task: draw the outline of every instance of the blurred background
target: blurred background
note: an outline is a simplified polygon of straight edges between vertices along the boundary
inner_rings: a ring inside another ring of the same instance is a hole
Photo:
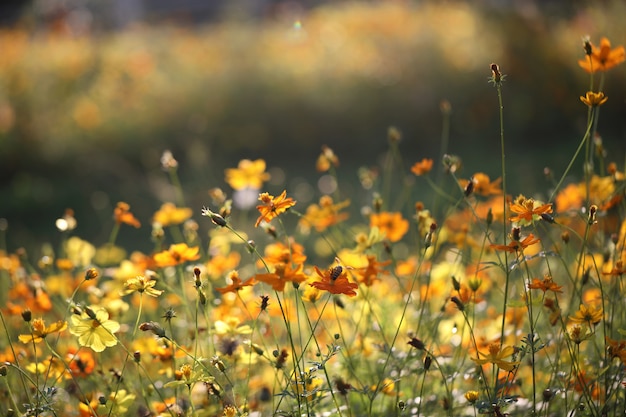
[[[338,175],[354,190],[358,185],[357,168],[377,165],[387,148],[387,127],[394,125],[404,134],[400,146],[409,165],[425,157],[438,159],[442,126],[441,102],[448,100],[452,109],[448,152],[463,158],[463,178],[481,170],[496,179],[500,172],[499,127],[496,90],[487,82],[492,61],[507,75],[503,90],[510,193],[532,193],[548,188],[542,170],[548,165],[558,174],[564,170],[584,132],[587,109],[577,98],[588,90],[589,76],[576,64],[583,56],[582,37],[588,35],[596,46],[604,35],[616,46],[626,44],[626,3],[621,0],[592,1],[520,0],[438,1],[118,0],[67,0],[3,1],[0,10],[0,218],[7,219],[7,247],[33,247],[59,238],[53,222],[71,207],[79,223],[76,234],[97,244],[105,243],[111,229],[113,208],[118,201],[127,201],[144,226],[125,236],[144,241],[149,248],[150,218],[163,202],[175,199],[159,160],[164,150],[170,149],[180,164],[179,172],[188,204],[199,215],[202,205],[209,205],[208,188],[225,187],[223,169],[236,166],[240,158],[265,159],[279,181],[267,188],[277,193],[296,183],[311,183],[309,195],[299,194],[300,203],[317,200],[315,162],[322,145],[329,145],[342,160]],[[626,64],[607,72],[604,89],[610,100],[602,108],[599,131],[610,156],[623,169],[626,141]]]

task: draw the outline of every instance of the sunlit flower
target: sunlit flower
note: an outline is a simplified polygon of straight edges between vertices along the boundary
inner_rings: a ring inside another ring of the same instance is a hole
[[[230,168],[225,170],[225,181],[235,190],[241,190],[247,188],[258,190],[262,187],[263,183],[270,179],[270,174],[265,172],[266,166],[266,162],[262,159],[258,159],[254,161],[243,159],[239,163],[237,168]]]
[[[601,105],[605,103],[608,99],[603,92],[595,93],[589,90],[584,96],[580,96],[580,100],[585,104],[590,107],[596,107]]]
[[[120,325],[117,321],[109,320],[109,314],[106,309],[97,307],[91,308],[87,307],[80,315],[76,314],[72,315],[70,319],[70,331],[73,335],[78,337],[78,342],[80,346],[86,346],[97,352],[101,352],[108,347],[115,346],[118,342],[117,338],[113,335],[120,329]]]
[[[370,230],[369,235],[362,233],[358,233],[355,237],[356,246],[353,252],[361,253],[372,248],[376,244],[382,242],[384,239],[384,235],[380,233],[380,229],[377,227],[371,227]]]
[[[322,145],[322,152],[319,156],[316,162],[316,170],[319,172],[324,172],[328,171],[331,167],[335,167],[339,166],[339,159],[334,153],[332,149],[325,145]]]
[[[588,324],[580,324],[576,323],[567,329],[568,336],[574,343],[579,344],[593,336],[593,334],[587,325]]]
[[[535,220],[538,220],[542,214],[548,214],[552,213],[552,203],[544,204],[540,204],[531,198],[527,198],[520,194],[509,206],[511,212],[515,213],[517,214],[509,219],[512,222],[525,222],[530,223]]]
[[[130,211],[130,207],[127,203],[123,202],[118,202],[116,207],[114,210],[114,217],[117,224],[122,224],[122,223],[138,228],[142,225],[141,224]]]
[[[625,50],[622,45],[612,49],[610,41],[606,37],[602,37],[600,43],[599,49],[591,44],[591,54],[586,56],[585,58],[578,61],[579,65],[586,71],[590,73],[598,71],[606,71],[616,66],[621,63],[626,59],[625,54]]]
[[[382,393],[389,396],[394,396],[396,395],[395,391],[396,387],[395,385],[395,381],[390,378],[385,378],[380,384],[379,388]],[[373,390],[376,390],[378,386],[374,385],[370,388]]]
[[[537,278],[533,278],[532,282],[528,286],[529,289],[541,289],[544,293],[548,291],[552,291],[556,293],[562,292],[562,286],[557,285],[553,280],[551,276],[545,275],[542,281]]]
[[[304,253],[304,248],[302,245],[292,240],[287,244],[278,242],[266,246],[263,259],[268,264],[277,264],[281,263],[288,264],[303,264],[306,260],[306,256]]]
[[[181,264],[188,261],[194,261],[200,258],[199,251],[199,247],[190,247],[185,243],[181,243],[179,244],[174,244],[170,245],[169,249],[155,254],[153,257],[157,267],[162,267],[173,266]]]
[[[346,200],[340,203],[334,204],[332,197],[328,196],[322,196],[319,201],[319,205],[315,204],[308,206],[306,212],[299,221],[299,225],[306,234],[313,226],[317,232],[321,232],[329,227],[345,220],[349,217],[348,213],[342,213],[339,211],[350,205],[350,201]]]
[[[67,328],[67,321],[58,321],[46,327],[43,319],[36,319],[32,320],[31,325],[32,327],[31,334],[18,335],[18,339],[23,343],[38,343],[42,341],[48,335],[54,333],[61,332]]]
[[[277,198],[267,193],[262,193],[259,195],[259,199],[263,204],[259,205],[256,207],[259,211],[261,215],[258,218],[255,224],[257,228],[262,221],[268,222],[295,205],[296,201],[291,198],[286,198],[286,190],[284,190]]]
[[[153,217],[153,221],[159,224],[164,227],[168,226],[181,224],[187,220],[191,217],[193,213],[191,208],[184,207],[180,208],[176,207],[173,203],[168,202],[163,204],[159,210],[155,213]]]
[[[575,323],[583,324],[584,323],[596,325],[602,320],[603,316],[602,308],[591,305],[588,306],[583,304],[580,304],[579,308],[574,315],[575,316],[570,316],[570,320]]]
[[[247,286],[251,286],[255,284],[254,278],[250,278],[244,281],[240,279],[237,271],[231,271],[228,277],[232,283],[226,287],[216,288],[216,290],[222,294],[225,294],[229,292],[236,292]]]
[[[324,290],[334,294],[344,294],[350,296],[356,296],[357,294],[355,290],[358,288],[358,284],[349,282],[345,269],[343,269],[340,265],[323,272],[316,266],[314,268],[316,272],[322,280],[310,283],[310,285],[320,290]]]
[[[132,278],[127,280],[124,284],[124,290],[122,291],[122,295],[130,294],[134,292],[145,293],[145,294],[153,297],[157,297],[163,293],[163,290],[158,290],[153,287],[158,283],[154,279],[141,275]]]
[[[485,358],[470,358],[478,365],[483,365],[489,363],[496,365],[497,367],[506,371],[512,371],[519,363],[519,361],[504,360],[515,353],[515,348],[510,346],[501,347],[500,343],[491,343],[488,347],[488,353],[486,354],[479,352],[479,356],[483,356]]]
[[[370,227],[372,228],[377,227],[381,233],[383,233],[390,242],[397,242],[408,232],[409,226],[409,222],[402,217],[401,213],[397,212],[381,212],[379,213],[374,213],[370,215]]]
[[[434,161],[432,159],[424,158],[420,162],[416,162],[411,168],[411,172],[417,176],[421,176],[426,174],[430,172],[432,169]]]

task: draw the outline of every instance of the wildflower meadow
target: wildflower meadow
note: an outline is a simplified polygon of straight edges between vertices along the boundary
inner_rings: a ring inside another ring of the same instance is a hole
[[[625,59],[625,48],[603,37],[583,40],[579,61],[571,63],[588,76],[588,83],[567,94],[587,120],[581,136],[565,150],[570,162],[562,172],[547,170],[545,187],[525,196],[508,187],[506,106],[516,98],[507,94],[506,67],[484,61],[484,92],[500,122],[499,129],[485,133],[499,139],[499,170],[488,174],[479,167],[462,166],[463,156],[449,148],[450,103],[442,102],[440,155],[409,155],[404,153],[401,127],[389,127],[386,138],[388,149],[377,165],[358,170],[359,185],[346,192],[340,185],[342,155],[335,152],[330,142],[311,158],[311,170],[324,179],[321,195],[312,203],[300,204],[297,191],[276,180],[263,158],[243,159],[223,172],[226,188],[208,185],[205,206],[189,206],[180,172],[186,169],[168,149],[160,149],[162,176],[176,192],[148,219],[136,215],[131,202],[118,202],[109,216],[113,219],[108,242],[97,245],[81,238],[75,212],[68,208],[54,223],[63,240],[51,253],[34,259],[26,250],[0,250],[1,319],[0,356],[0,414],[4,416],[339,416],[614,416],[626,414],[626,311],[624,307],[626,250],[625,155],[604,146],[600,134],[605,124],[622,122],[600,117],[602,109],[614,100],[605,84]],[[153,248],[147,254],[118,239],[128,229],[152,225],[145,238]],[[200,224],[211,226],[208,236],[198,232]],[[3,243],[10,230],[2,226],[0,236]]]

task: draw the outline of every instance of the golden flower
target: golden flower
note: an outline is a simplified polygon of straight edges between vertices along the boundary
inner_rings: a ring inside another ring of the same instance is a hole
[[[263,183],[270,179],[270,174],[265,172],[266,166],[266,162],[262,159],[258,159],[254,161],[244,159],[239,162],[238,168],[230,168],[225,170],[225,181],[235,190],[241,190],[246,188],[259,189],[262,187]]]
[[[586,340],[590,338],[593,334],[589,328],[586,324],[578,324],[578,323],[571,326],[568,330],[568,336],[574,343],[579,344]]]
[[[497,366],[497,367],[506,371],[512,371],[519,363],[519,361],[510,361],[504,359],[512,356],[515,352],[515,348],[510,346],[501,347],[500,343],[491,343],[488,347],[488,354],[480,353],[478,358],[470,358],[478,365],[482,365],[487,363],[491,363]],[[479,359],[481,354],[485,359]]]
[[[286,189],[277,197],[275,197],[266,193],[262,193],[259,195],[259,199],[263,204],[259,205],[256,207],[259,211],[261,215],[258,218],[254,227],[258,227],[263,220],[268,223],[279,215],[295,205],[296,201],[291,198],[286,198]]]
[[[105,308],[94,308],[88,307],[79,315],[75,314],[70,317],[70,333],[78,337],[78,342],[80,346],[85,346],[90,348],[96,352],[101,352],[108,347],[114,346],[118,343],[118,339],[113,335],[120,329],[120,325],[117,321],[109,320],[109,314]]]
[[[580,95],[580,100],[585,104],[590,107],[595,107],[603,104],[609,99],[601,92],[595,93],[589,90],[584,97]]]
[[[584,323],[596,325],[602,320],[603,316],[603,312],[601,307],[596,307],[592,305],[588,306],[580,304],[579,308],[574,315],[575,316],[570,316],[570,320],[575,323],[583,324]]]
[[[467,391],[464,395],[465,399],[471,404],[474,404],[479,398],[479,393],[478,391],[470,390],[471,391]]]
[[[376,255],[367,255],[367,266],[361,268],[357,268],[354,273],[357,277],[359,282],[364,284],[367,286],[371,286],[377,279],[378,281],[378,275],[386,272],[380,268],[389,265],[393,261],[388,260],[381,262],[376,262]]]
[[[372,228],[377,227],[381,233],[383,233],[390,242],[398,242],[406,234],[409,228],[409,222],[402,217],[401,213],[397,212],[382,212],[370,214],[370,227]]]
[[[585,58],[578,61],[579,64],[586,72],[593,73],[597,71],[606,71],[616,66],[621,63],[626,59],[625,54],[625,50],[623,46],[619,46],[613,49],[612,50],[610,41],[606,37],[602,37],[600,43],[600,47],[597,48],[591,44],[591,54],[586,56]]]
[[[199,251],[199,247],[190,247],[185,243],[181,243],[179,244],[174,244],[170,245],[169,249],[155,254],[153,257],[157,267],[175,266],[188,261],[193,261],[200,258]]]
[[[425,174],[429,173],[432,169],[434,161],[432,159],[424,158],[420,162],[416,162],[411,168],[411,172],[417,176],[425,175]]]
[[[116,207],[114,210],[114,217],[117,224],[125,223],[136,228],[140,228],[141,224],[130,211],[130,207],[127,203],[123,202],[118,202]]]
[[[42,341],[48,335],[52,333],[61,332],[67,328],[67,321],[58,321],[46,327],[43,319],[37,319],[32,320],[31,324],[32,328],[31,330],[31,334],[19,335],[18,338],[22,343],[38,343]]]
[[[179,208],[173,203],[168,202],[163,204],[159,210],[155,213],[153,217],[153,221],[159,224],[164,227],[174,225],[181,224],[192,216],[192,209],[184,207],[183,208]]]
[[[311,227],[314,227],[316,231],[321,232],[327,228],[340,222],[345,220],[350,216],[346,213],[340,213],[341,210],[349,205],[351,201],[347,200],[340,203],[334,204],[332,197],[328,196],[322,196],[319,201],[319,205],[315,204],[312,204],[308,207],[306,212],[299,222],[300,227],[307,233]]]
[[[157,297],[163,293],[163,291],[155,289],[154,287],[156,284],[156,280],[140,275],[133,278],[128,279],[124,284],[124,290],[122,291],[122,295],[130,294],[134,292],[145,293],[145,294],[153,297]]]
[[[526,222],[530,223],[534,220],[536,220],[543,214],[548,214],[552,213],[552,203],[545,204],[541,204],[530,198],[526,199],[523,195],[519,195],[510,205],[510,211],[517,214],[509,219],[512,222]]]
[[[316,162],[316,170],[319,172],[325,172],[329,170],[332,166],[336,167],[339,166],[339,159],[334,153],[332,149],[325,145],[322,145],[322,152],[319,156]]]

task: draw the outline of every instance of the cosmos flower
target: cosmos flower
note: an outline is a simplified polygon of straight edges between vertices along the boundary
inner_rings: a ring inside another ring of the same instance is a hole
[[[54,333],[61,332],[67,328],[67,321],[58,321],[54,323],[49,326],[45,326],[44,319],[34,319],[31,323],[32,329],[30,334],[19,335],[18,338],[22,343],[38,343],[42,342],[47,335]]]
[[[266,166],[266,162],[262,159],[258,159],[254,161],[243,159],[239,163],[237,168],[230,168],[225,170],[225,181],[235,190],[241,190],[247,188],[258,190],[262,187],[263,183],[270,179],[270,174],[265,172]]]
[[[585,42],[585,46],[590,48],[590,53],[585,58],[578,61],[579,65],[587,72],[592,73],[599,71],[606,71],[622,63],[626,58],[625,50],[623,46],[612,48],[609,40],[605,37],[601,38],[599,48],[587,41]]]
[[[343,269],[340,265],[323,272],[316,266],[314,268],[316,272],[322,280],[311,283],[310,285],[320,290],[324,290],[334,294],[344,294],[352,297],[357,295],[355,290],[358,288],[358,284],[349,282],[345,269]]]
[[[118,339],[113,335],[120,329],[120,325],[117,321],[109,320],[109,314],[106,309],[97,307],[88,307],[80,314],[75,314],[70,317],[70,333],[78,337],[78,342],[80,346],[88,347],[97,352],[101,352],[107,348],[114,346],[118,343]]]
[[[483,356],[483,359],[479,358],[471,358],[477,365],[481,365],[491,363],[503,370],[510,371],[514,369],[519,363],[519,361],[504,360],[515,353],[515,348],[508,346],[501,347],[500,343],[491,343],[488,347],[488,353],[486,354],[479,352],[479,356]]]
[[[277,198],[267,193],[262,193],[259,195],[259,199],[263,204],[259,205],[256,207],[261,214],[255,223],[255,227],[258,227],[262,221],[268,222],[268,223],[279,215],[295,205],[296,201],[291,198],[286,198],[286,189]]]

